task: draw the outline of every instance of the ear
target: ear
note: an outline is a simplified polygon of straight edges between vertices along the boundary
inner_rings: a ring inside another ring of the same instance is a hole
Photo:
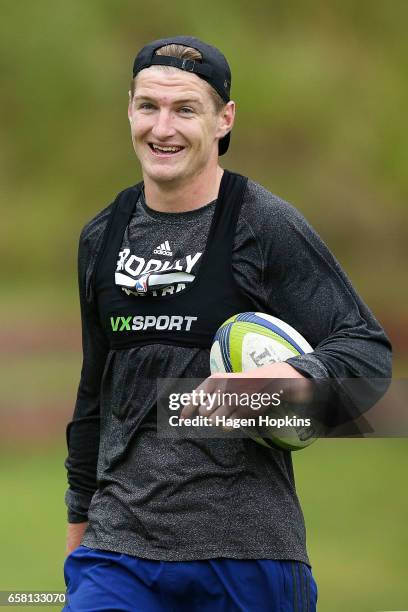
[[[220,113],[218,117],[217,133],[217,137],[222,138],[228,133],[232,130],[235,118],[235,101],[229,101],[225,106]]]
[[[128,108],[128,118],[130,123],[132,123],[132,97],[131,90],[129,90],[128,95],[129,99]]]

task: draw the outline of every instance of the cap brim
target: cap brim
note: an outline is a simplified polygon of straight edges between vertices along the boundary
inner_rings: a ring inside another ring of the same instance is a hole
[[[229,131],[229,133],[225,135],[222,139],[219,140],[218,149],[219,147],[219,154],[220,156],[226,153],[229,147],[231,134]]]

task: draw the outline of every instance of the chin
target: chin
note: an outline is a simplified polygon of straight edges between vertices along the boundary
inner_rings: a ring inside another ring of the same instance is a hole
[[[144,168],[143,173],[147,175],[153,181],[157,183],[169,183],[177,180],[182,178],[183,174],[179,172],[169,169],[167,171],[163,169],[159,171],[148,168]]]
[[[188,168],[183,167],[178,168],[172,167],[158,167],[155,165],[147,164],[142,167],[143,174],[147,175],[151,180],[157,183],[165,183],[176,182],[185,178],[191,175]]]

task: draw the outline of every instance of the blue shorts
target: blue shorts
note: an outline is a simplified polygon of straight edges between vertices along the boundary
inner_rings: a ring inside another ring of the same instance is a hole
[[[310,569],[306,564],[295,561],[261,560],[238,560],[226,558],[182,562],[149,560],[124,554],[79,546],[65,559],[64,574],[67,590],[67,604],[62,611],[81,612],[234,612],[316,612],[317,588]]]

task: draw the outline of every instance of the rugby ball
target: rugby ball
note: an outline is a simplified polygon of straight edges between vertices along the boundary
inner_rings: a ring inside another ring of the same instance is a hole
[[[313,348],[302,335],[285,322],[271,315],[257,312],[245,312],[233,316],[223,323],[217,331],[212,346],[210,354],[210,365],[211,373],[245,372],[271,363],[282,362],[292,357],[312,352]],[[303,449],[316,440],[314,428],[294,425],[274,427],[264,426],[257,431],[252,428],[243,429],[248,435],[261,445],[276,449],[293,451]],[[282,404],[278,409],[274,408],[274,415],[291,418],[296,416],[293,410]]]

